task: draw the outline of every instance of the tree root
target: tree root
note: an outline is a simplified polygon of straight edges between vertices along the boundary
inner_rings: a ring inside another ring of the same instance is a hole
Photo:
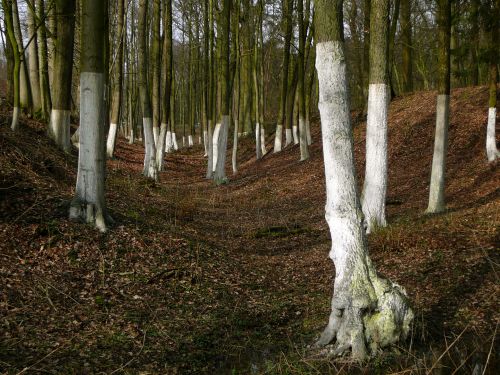
[[[376,354],[378,350],[405,339],[410,331],[410,326],[414,316],[409,304],[406,293],[402,287],[376,275],[374,279],[371,278],[372,284],[367,286],[367,290],[373,288],[376,298],[367,306],[361,306],[352,299],[346,303],[338,300],[337,292],[333,295],[332,304],[332,309],[327,326],[316,343],[315,347],[323,347],[336,340],[330,353],[336,356],[342,355],[351,350],[352,357],[359,361],[363,361],[370,355]]]
[[[112,224],[114,221],[108,213],[99,205],[91,203],[83,202],[78,199],[73,199],[70,206],[69,216],[70,220],[80,221],[94,225],[99,231],[103,233],[107,231],[107,227],[106,223]]]

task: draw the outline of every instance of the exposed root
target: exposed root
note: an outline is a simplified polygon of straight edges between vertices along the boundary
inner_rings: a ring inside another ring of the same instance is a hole
[[[315,347],[323,347],[335,341],[330,353],[337,357],[351,350],[352,357],[359,361],[365,360],[368,356],[376,354],[379,349],[406,339],[414,316],[403,288],[398,285],[376,275],[366,289],[373,289],[376,297],[366,306],[361,306],[353,300],[349,301],[346,307],[338,308],[344,305],[335,292],[332,301],[332,309],[327,326],[316,343]]]
[[[107,231],[107,227],[106,223],[112,224],[113,220],[100,205],[84,202],[80,200],[75,198],[71,203],[70,207],[69,216],[70,220],[81,221],[90,224],[94,225],[99,231],[103,233]]]

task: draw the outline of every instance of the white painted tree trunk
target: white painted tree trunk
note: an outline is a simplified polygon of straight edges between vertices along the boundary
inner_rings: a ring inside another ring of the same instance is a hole
[[[372,232],[376,227],[386,227],[385,209],[387,186],[387,148],[388,144],[387,135],[388,107],[390,95],[390,90],[389,86],[383,83],[369,85],[367,126],[366,137],[366,160],[365,177],[362,196],[362,207],[367,233]]]
[[[293,143],[296,144],[294,145],[299,144],[298,128],[297,125],[293,125]]]
[[[48,128],[49,135],[55,142],[59,146],[66,152],[69,152],[71,148],[70,133],[70,120],[71,110],[62,110],[52,109],[49,123]]]
[[[308,159],[309,159],[309,154],[307,142],[307,136],[305,127],[305,120],[303,116],[299,116],[299,132],[300,150],[301,159],[299,160],[304,161]]]
[[[206,130],[203,131],[203,135],[204,153],[204,157],[207,157],[208,155],[208,145],[207,141],[208,139],[208,135]]]
[[[445,190],[445,172],[446,158],[448,139],[449,107],[449,95],[442,94],[437,96],[436,121],[436,128],[434,148],[431,177],[429,192],[429,202],[427,210],[428,213],[438,213],[444,211],[445,207],[445,200],[444,196]]]
[[[193,142],[193,137],[194,136],[190,135],[188,137],[188,147],[193,147],[194,143]]]
[[[312,140],[310,127],[310,123],[309,114],[306,119],[306,130],[307,144],[310,145],[312,144]]]
[[[206,177],[207,179],[211,179],[213,175],[214,167],[214,135],[212,129],[212,120],[208,120],[208,153],[207,170]]]
[[[167,153],[171,153],[173,150],[173,133],[169,130],[167,130],[166,137],[166,145],[165,152]]]
[[[282,148],[282,134],[283,128],[281,124],[278,124],[276,128],[275,138],[274,143],[274,151],[272,152],[276,153],[281,152]]]
[[[83,221],[94,224],[102,232],[106,231],[106,214],[104,190],[105,176],[104,129],[102,125],[104,118],[104,74],[100,73],[82,72],[80,80],[80,117],[78,173],[77,178],[75,196],[71,203],[70,210],[70,219]]]
[[[19,127],[19,118],[20,108],[18,107],[14,107],[13,109],[13,113],[11,125],[11,130],[16,132]]]
[[[495,161],[500,155],[500,154],[497,148],[496,141],[496,107],[490,107],[488,113],[487,133],[486,146],[488,161],[491,162]]]
[[[165,123],[161,123],[160,128],[156,152],[156,161],[158,169],[158,173],[164,170],[164,161],[167,139],[167,124]]]
[[[260,127],[261,130],[260,133],[261,140],[260,145],[261,143],[261,148],[262,156],[263,156],[267,153],[266,144],[266,139],[265,128],[262,124]]]
[[[158,145],[159,129],[159,127],[158,126],[154,126],[153,129],[153,135],[155,147],[159,146]]]
[[[256,159],[258,160],[262,158],[261,139],[261,127],[259,122],[257,122],[256,125],[255,129],[255,133],[256,147],[255,146],[256,154]]]
[[[152,118],[148,117],[143,117],[143,130],[145,146],[145,157],[144,162],[143,175],[156,181],[158,180],[158,174],[156,160],[156,150],[153,133]]]
[[[227,182],[227,179],[225,171],[225,167],[227,146],[228,131],[230,122],[230,115],[223,115],[222,118],[221,124],[218,124],[219,128],[219,133],[217,151],[218,154],[216,163],[216,167],[214,175],[214,181],[218,184]]]
[[[107,143],[106,147],[107,153],[108,158],[112,158],[114,154],[114,152],[116,141],[117,131],[118,127],[116,123],[110,123],[110,126],[107,139]]]
[[[218,156],[219,156],[218,149],[220,133],[221,124],[219,122],[215,127],[213,135],[212,144],[212,152],[213,156],[212,163],[212,172],[215,172],[217,164]]]
[[[172,132],[172,138],[173,148],[176,152],[179,149],[177,141],[177,138],[175,132]]]
[[[292,137],[292,130],[290,129],[286,129],[285,132],[285,147],[286,147],[291,144],[293,140]]]
[[[183,148],[186,147],[186,137],[184,136],[182,136],[182,146]]]
[[[403,288],[377,275],[368,253],[366,237],[363,227],[363,217],[358,196],[354,159],[353,135],[351,126],[345,60],[342,42],[331,41],[317,43],[316,65],[319,82],[319,107],[321,119],[327,198],[325,215],[329,226],[332,240],[332,247],[329,254],[335,265],[336,273],[329,322],[316,345],[324,346],[335,340],[333,354],[341,354],[351,349],[354,359],[363,360],[368,356],[369,352],[376,353],[379,348],[392,344],[407,336],[413,316]]]
[[[232,168],[233,174],[236,174],[238,170],[237,161],[238,140],[238,136],[239,122],[235,118],[234,123],[233,141],[232,158]]]

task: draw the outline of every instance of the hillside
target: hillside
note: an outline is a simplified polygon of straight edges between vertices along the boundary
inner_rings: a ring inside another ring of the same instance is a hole
[[[66,219],[75,183],[77,154],[66,155],[54,149],[41,124],[23,119],[20,134],[14,134],[8,129],[9,112],[3,107],[0,114],[0,372],[15,373],[26,368],[33,372],[58,373],[304,373],[425,373],[433,367],[442,371],[468,374],[488,361],[487,372],[493,374],[499,359],[495,353],[496,329],[500,316],[498,272],[500,233],[500,176],[497,165],[486,164],[485,146],[487,87],[453,90],[447,166],[447,212],[441,215],[425,216],[434,134],[435,92],[420,92],[394,100],[390,108],[389,153],[388,227],[369,236],[370,253],[379,271],[406,287],[418,315],[411,341],[362,366],[345,360],[329,361],[305,349],[327,323],[334,270],[329,256],[329,233],[324,217],[325,191],[319,124],[314,122],[311,159],[300,164],[298,145],[256,163],[250,139],[242,141],[239,173],[219,188],[204,179],[205,164],[200,146],[168,155],[160,184],[150,182],[141,177],[143,146],[119,140],[116,159],[108,161],[107,204],[117,224],[106,234]],[[364,123],[355,124],[355,142],[358,174],[363,175]]]

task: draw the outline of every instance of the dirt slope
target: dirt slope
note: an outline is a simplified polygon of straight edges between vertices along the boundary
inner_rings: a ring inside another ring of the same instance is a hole
[[[387,372],[413,368],[415,374],[430,368],[445,347],[443,336],[450,342],[464,330],[453,355],[446,356],[437,364],[452,367],[463,358],[462,373],[470,373],[475,365],[485,363],[499,314],[498,254],[500,214],[499,167],[486,164],[485,143],[487,89],[480,87],[453,91],[447,177],[448,212],[442,215],[425,216],[433,144],[435,92],[422,92],[394,100],[390,111],[388,219],[391,226],[369,237],[371,255],[380,271],[404,286],[414,302],[418,318],[411,344],[365,366],[313,359],[304,349],[326,324],[334,269],[328,257],[329,235],[324,218],[324,180],[319,125],[314,124],[310,161],[298,163],[299,147],[293,146],[278,155],[269,154],[261,161],[255,162],[250,140],[242,141],[239,172],[227,185],[216,187],[204,179],[205,162],[199,147],[169,155],[158,185],[141,178],[142,148],[119,140],[117,158],[108,163],[107,201],[117,224],[104,236],[83,224],[68,222],[66,215],[76,176],[76,152],[69,156],[55,150],[40,124],[24,121],[19,135],[9,132],[6,110],[0,118],[0,372],[15,373],[28,366],[31,371],[54,373],[138,373],[216,373],[243,372],[298,373],[302,372],[362,373]],[[355,130],[357,169],[363,175],[364,123],[357,124]],[[493,370],[497,356],[493,352],[487,369]]]

